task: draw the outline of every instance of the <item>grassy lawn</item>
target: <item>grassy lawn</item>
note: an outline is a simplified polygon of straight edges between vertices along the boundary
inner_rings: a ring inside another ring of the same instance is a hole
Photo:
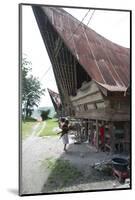
[[[59,131],[55,132],[57,131],[53,131],[53,127],[54,128],[58,127],[58,122],[56,118],[52,119],[50,119],[46,120],[46,125],[42,132],[41,131],[40,136],[56,136],[56,133]]]
[[[36,125],[38,122],[36,121],[25,121],[27,122],[22,122],[22,139],[26,139],[31,133],[32,131],[32,127]]]
[[[59,188],[59,189],[63,187],[69,186],[74,183],[79,181],[77,180],[80,179],[81,179],[83,175],[82,174],[78,169],[71,165],[69,161],[67,160],[57,159],[51,158],[49,158],[42,162],[42,167],[45,166],[49,169],[50,169],[51,172],[48,179],[45,187],[47,187],[46,190],[48,187],[48,190],[52,189],[56,189]]]

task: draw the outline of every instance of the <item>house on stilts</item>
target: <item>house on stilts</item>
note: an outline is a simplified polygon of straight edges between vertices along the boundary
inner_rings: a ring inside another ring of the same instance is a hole
[[[48,88],[47,88],[49,95],[53,104],[55,110],[57,114],[57,117],[60,117],[64,114],[61,114],[65,111],[62,110],[62,106],[60,96],[59,94],[55,92]]]
[[[84,125],[85,130],[89,136],[89,140],[95,144],[99,150],[102,146],[102,141],[104,144],[104,150],[115,152],[130,152],[130,49],[118,45],[100,35],[85,25],[68,13],[63,9],[56,7],[36,6],[32,6],[34,14],[51,61],[58,88],[63,109],[64,107],[65,114],[79,121]]]

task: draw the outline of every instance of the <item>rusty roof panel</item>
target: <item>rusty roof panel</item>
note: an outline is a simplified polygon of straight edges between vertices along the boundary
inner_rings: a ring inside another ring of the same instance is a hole
[[[117,81],[117,85],[123,85],[123,83],[120,78],[116,72],[114,65],[112,68],[112,64],[110,62],[106,61],[105,64],[106,62],[106,66],[107,66],[110,73],[113,79],[113,81],[114,79],[116,83]]]
[[[93,77],[94,80],[97,80],[98,78],[99,82],[105,83],[104,82],[104,81],[99,69],[97,66],[97,62],[92,59],[88,56],[81,56],[80,61],[80,63],[84,63],[85,69],[87,72],[88,70],[88,74],[92,77]]]
[[[122,89],[128,87],[129,83],[130,75],[130,52],[128,48],[125,48],[119,45],[114,43],[100,35],[85,25],[81,23],[71,15],[64,10],[59,8],[42,6],[42,9],[45,15],[53,26],[70,51],[76,58],[92,79],[101,84],[107,85],[107,89],[111,88],[111,90],[118,88]]]
[[[99,62],[98,60],[98,65],[103,76],[106,84],[111,85],[115,85],[115,78],[114,80],[110,71],[107,66],[107,65],[104,60],[100,60]]]

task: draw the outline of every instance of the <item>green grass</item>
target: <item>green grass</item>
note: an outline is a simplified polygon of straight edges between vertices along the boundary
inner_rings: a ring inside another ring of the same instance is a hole
[[[27,122],[36,122],[37,120],[31,117],[26,117],[24,121]]]
[[[78,169],[71,165],[69,161],[67,160],[57,159],[51,158],[49,158],[42,162],[42,166],[46,166],[51,172],[49,177],[48,178],[46,185],[47,187],[52,188],[54,187],[59,188],[67,186],[76,182],[80,179],[82,178],[82,174]]]
[[[56,136],[56,132],[52,130],[54,129],[52,128],[58,127],[58,122],[56,118],[52,119],[50,119],[46,120],[46,125],[42,132],[41,131],[40,136]]]
[[[56,136],[56,132],[53,131],[53,128],[58,127],[58,122],[56,118],[52,119],[50,119],[46,120],[46,125],[40,134],[40,136]],[[32,132],[33,125],[34,127],[38,122],[33,119],[26,119],[25,122],[22,122],[22,139],[26,139]],[[43,123],[45,122],[41,122],[41,126],[42,124]]]
[[[22,139],[26,139],[31,133],[32,131],[32,127],[36,125],[38,123],[36,122],[31,122],[27,121],[29,122],[25,121],[27,122],[22,122]]]

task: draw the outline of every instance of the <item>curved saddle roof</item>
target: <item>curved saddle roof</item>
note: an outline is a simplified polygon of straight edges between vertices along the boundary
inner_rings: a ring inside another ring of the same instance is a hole
[[[59,36],[63,41],[70,51],[76,58],[80,64],[85,70],[92,79],[102,86],[111,91],[123,91],[129,86],[130,78],[130,50],[117,44],[116,44],[100,35],[90,28],[85,25],[68,13],[63,9],[55,7],[47,7],[43,6],[40,7],[51,24],[57,32]]]

